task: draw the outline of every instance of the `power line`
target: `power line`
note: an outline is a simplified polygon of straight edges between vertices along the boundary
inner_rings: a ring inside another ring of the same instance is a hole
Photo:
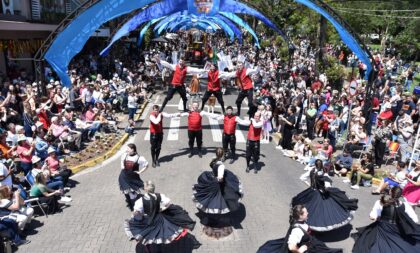
[[[339,9],[334,9],[336,10],[343,13],[348,13],[356,15],[371,16],[373,16],[385,18],[389,18],[406,19],[419,19],[420,17],[405,16],[401,16],[385,15],[380,15],[368,13],[362,13],[364,12],[358,13],[356,13],[352,11],[348,11]]]
[[[376,9],[375,10],[369,9],[351,8],[338,7],[339,8],[334,8],[332,9],[341,10],[351,10],[367,12],[419,12],[420,10],[420,9],[416,9],[410,10],[407,9],[403,10],[383,9],[382,10]]]

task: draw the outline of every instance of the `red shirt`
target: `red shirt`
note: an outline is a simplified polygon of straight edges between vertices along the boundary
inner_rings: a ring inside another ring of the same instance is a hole
[[[184,84],[185,83],[185,79],[187,74],[187,67],[181,68],[179,64],[177,64],[175,68],[175,69],[172,80],[171,84],[174,86],[179,86]]]

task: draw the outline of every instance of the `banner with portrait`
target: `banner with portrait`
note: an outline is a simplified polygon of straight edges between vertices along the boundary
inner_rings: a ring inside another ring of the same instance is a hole
[[[218,13],[219,12],[220,4],[220,0],[188,0],[188,11],[190,14],[201,15],[214,15]]]

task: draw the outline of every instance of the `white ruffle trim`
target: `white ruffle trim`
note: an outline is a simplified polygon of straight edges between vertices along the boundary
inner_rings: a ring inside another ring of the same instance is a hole
[[[129,220],[126,220],[124,223],[124,229],[126,234],[129,238],[130,240],[134,240],[133,239],[143,244],[143,245],[156,244],[169,244],[175,240],[182,232],[184,230],[183,228],[179,228],[179,230],[174,233],[170,238],[166,239],[160,238],[156,238],[152,240],[146,240],[140,235],[134,236],[129,228]]]
[[[310,226],[310,229],[319,232],[324,232],[334,230],[338,228],[342,227],[350,223],[353,218],[354,211],[350,211],[350,214],[348,218],[342,222],[337,224],[331,225],[324,227],[318,227]]]

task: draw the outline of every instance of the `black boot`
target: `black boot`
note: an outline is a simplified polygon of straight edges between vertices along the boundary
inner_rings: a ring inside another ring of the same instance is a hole
[[[198,152],[199,159],[200,158],[202,158],[202,152],[201,148]]]
[[[155,160],[156,166],[160,167],[159,159],[160,151],[161,150],[157,150],[155,156]]]
[[[229,162],[229,164],[233,164],[236,159],[236,155],[233,153]]]
[[[193,149],[190,149],[190,155],[189,153],[188,158],[191,158],[193,155]]]

